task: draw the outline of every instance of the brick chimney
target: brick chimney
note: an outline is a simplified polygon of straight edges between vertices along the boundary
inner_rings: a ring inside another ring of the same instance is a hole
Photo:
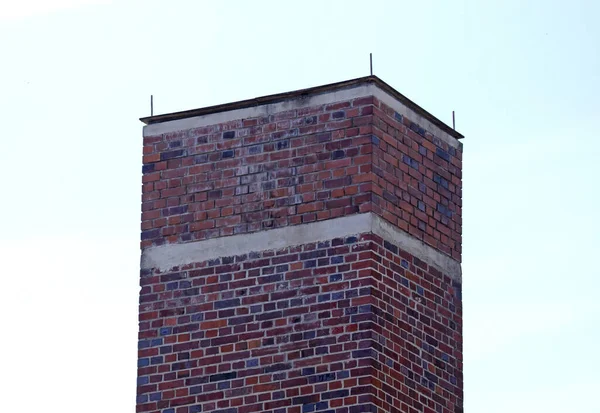
[[[461,272],[461,135],[374,76],[201,109],[143,118],[144,130],[137,412],[211,413],[402,412],[451,413],[463,412]]]

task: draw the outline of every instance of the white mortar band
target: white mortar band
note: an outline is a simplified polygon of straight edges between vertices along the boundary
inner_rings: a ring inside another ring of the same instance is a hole
[[[373,96],[405,117],[416,123],[435,136],[455,148],[459,148],[459,141],[455,138],[409,108],[392,96],[374,84],[362,84],[344,89],[303,97],[294,98],[280,102],[221,112],[147,125],[143,129],[143,136],[154,136],[167,133],[223,123],[235,120],[259,117],[290,110],[339,102],[357,98]]]
[[[155,268],[161,271],[168,271],[174,267],[226,256],[234,256],[268,250],[273,250],[365,233],[372,233],[396,245],[401,249],[429,264],[456,280],[461,281],[461,264],[455,260],[387,222],[373,213],[364,213],[305,224],[291,226],[247,234],[241,234],[179,244],[168,244],[147,248],[142,252],[141,263],[142,270]]]

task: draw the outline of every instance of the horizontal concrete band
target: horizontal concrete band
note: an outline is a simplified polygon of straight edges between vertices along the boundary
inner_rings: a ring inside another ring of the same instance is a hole
[[[374,213],[364,213],[305,224],[285,227],[253,233],[236,235],[180,244],[169,244],[147,248],[142,252],[141,263],[141,269],[148,269],[155,268],[161,271],[167,271],[174,267],[221,257],[238,255],[261,251],[277,249],[365,233],[372,233],[396,245],[403,250],[431,265],[456,280],[461,281],[461,264],[457,261],[385,221]]]
[[[235,120],[258,117],[295,109],[334,103],[362,97],[373,96],[399,113],[417,124],[454,148],[458,148],[460,144],[458,140],[406,106],[394,97],[374,84],[361,84],[348,88],[300,98],[291,99],[276,103],[259,105],[252,107],[221,112],[147,125],[143,129],[143,136],[151,136],[183,130],[218,124]]]

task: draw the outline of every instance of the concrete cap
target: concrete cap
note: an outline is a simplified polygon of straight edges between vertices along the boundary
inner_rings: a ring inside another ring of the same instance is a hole
[[[345,81],[309,88],[277,94],[207,107],[140,118],[141,121],[147,125],[155,124],[194,117],[201,116],[264,105],[272,104],[289,100],[317,95],[355,87],[366,84],[373,84],[387,93],[411,110],[423,118],[427,120],[444,132],[456,139],[463,139],[464,136],[446,124],[400,93],[375,75]]]

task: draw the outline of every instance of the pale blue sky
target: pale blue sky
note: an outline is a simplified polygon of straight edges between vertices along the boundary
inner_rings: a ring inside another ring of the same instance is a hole
[[[464,134],[464,291],[465,403],[467,413],[600,412],[596,394],[600,386],[600,299],[598,192],[600,182],[600,27],[600,2],[588,1],[280,1],[172,1],[46,0],[0,1],[0,105],[3,197],[0,213],[4,220],[0,238],[3,296],[0,301],[3,411],[40,409],[50,412],[134,412],[135,393],[142,124],[137,119],[149,114],[149,94],[155,94],[155,113],[165,113],[324,84],[369,74],[368,53],[374,53],[374,73],[448,124],[455,109],[458,130]]]

